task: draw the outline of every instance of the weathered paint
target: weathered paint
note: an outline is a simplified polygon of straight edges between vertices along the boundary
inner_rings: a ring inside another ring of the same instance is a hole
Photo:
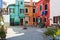
[[[43,21],[45,16],[46,18],[45,26],[50,26],[50,18],[49,20],[50,16],[50,0],[46,1],[48,0],[40,0],[40,1],[36,3],[36,10],[37,8],[36,15],[37,19],[38,17],[42,18]],[[48,6],[47,13],[44,17],[41,13],[44,11],[45,11],[45,4],[49,5]],[[42,10],[40,12],[40,5],[42,5]]]

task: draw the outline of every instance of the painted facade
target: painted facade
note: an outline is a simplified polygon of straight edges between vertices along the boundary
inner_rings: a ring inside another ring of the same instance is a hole
[[[16,0],[16,3],[14,4],[9,5],[8,8],[8,12],[10,15],[10,24],[11,26],[18,25],[23,25],[23,18],[25,17],[24,14],[24,0]]]
[[[44,22],[45,24],[45,26],[50,26],[50,18],[49,20],[50,16],[50,0],[40,0],[40,1],[36,3],[36,16],[38,20],[37,22]]]
[[[24,3],[25,7],[25,14],[24,12],[25,16],[25,20],[26,24],[32,26],[30,25],[34,25],[34,23],[36,23],[35,17],[36,19],[35,12],[35,6],[33,1],[32,3],[32,0],[29,1],[31,2],[26,2]]]
[[[50,0],[41,0],[38,2],[37,3],[33,2],[32,1],[32,0],[29,1],[31,2],[24,2],[24,0],[16,0],[16,3],[8,6],[8,11],[10,12],[8,12],[10,15],[10,24],[13,25],[21,25],[25,24],[30,25],[34,25],[38,23],[39,21],[40,23],[43,22],[45,23],[45,26],[50,26],[50,18],[49,20],[50,16]]]

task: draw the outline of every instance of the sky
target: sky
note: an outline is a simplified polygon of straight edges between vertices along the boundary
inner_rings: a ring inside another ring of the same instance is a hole
[[[3,8],[5,8],[10,4],[14,4],[15,2],[15,0],[2,0],[7,3],[7,5],[3,5]],[[33,0],[33,2],[38,2],[40,0]],[[25,2],[29,2],[31,0],[24,0]]]
[[[4,1],[8,4],[16,3],[15,2],[15,0],[2,0]],[[31,0],[25,0],[23,1],[29,2]],[[38,2],[40,0],[34,0],[32,1]]]

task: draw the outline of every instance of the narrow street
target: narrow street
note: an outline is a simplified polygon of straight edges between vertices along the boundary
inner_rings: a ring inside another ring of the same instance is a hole
[[[44,36],[43,38],[43,33],[45,30],[45,28],[40,29],[40,28],[33,27],[29,27],[25,30],[23,30],[23,27],[19,27],[15,26],[16,27],[12,27],[8,28],[7,33],[7,38],[6,36],[7,40],[45,40]]]

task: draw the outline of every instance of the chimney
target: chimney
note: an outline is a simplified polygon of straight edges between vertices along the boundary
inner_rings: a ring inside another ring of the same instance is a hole
[[[32,7],[33,3],[33,0],[30,0],[30,4]]]

